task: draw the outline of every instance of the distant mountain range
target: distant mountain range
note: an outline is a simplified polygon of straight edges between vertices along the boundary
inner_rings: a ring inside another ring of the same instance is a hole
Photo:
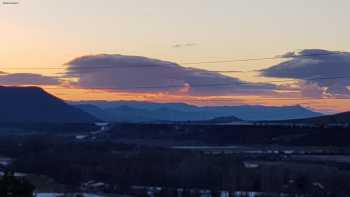
[[[96,101],[74,102],[67,103],[37,87],[0,87],[0,122],[23,123],[81,123],[101,121],[122,122],[144,122],[171,121],[176,122],[193,121],[191,122],[202,121],[212,123],[218,123],[246,121],[272,121],[325,124],[350,123],[350,112],[324,116],[320,113],[312,111],[301,106],[290,106],[280,107],[244,105],[240,106],[210,106],[202,107],[181,103],[161,103],[126,101],[116,101],[112,102],[104,101]]]
[[[104,101],[88,101],[84,102],[72,102],[70,103],[81,109],[102,120],[108,121],[127,122],[140,122],[163,121],[197,121],[210,120],[221,117],[235,117],[242,120],[251,121],[265,120],[268,121],[277,120],[300,119],[322,116],[322,113],[315,112],[298,105],[296,106],[275,107],[269,106],[255,106],[251,105],[233,106],[213,106],[201,107],[180,103],[155,103],[147,102],[125,101],[116,101],[112,102]]]
[[[67,104],[61,100],[49,94],[43,90],[39,88],[35,87],[0,87],[0,123],[8,122],[13,123],[82,123],[98,121],[96,117],[77,108]]]

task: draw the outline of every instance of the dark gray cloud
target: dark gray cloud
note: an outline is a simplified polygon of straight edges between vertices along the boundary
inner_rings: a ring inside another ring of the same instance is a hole
[[[183,44],[176,44],[171,47],[175,48],[190,47],[191,47],[199,45],[196,43],[185,43]]]
[[[77,58],[67,63],[69,66],[66,76],[71,77],[75,77],[79,79],[76,85],[80,87],[89,88],[101,88],[132,92],[164,92],[181,93],[193,95],[225,95],[240,94],[244,93],[248,94],[271,93],[274,88],[274,85],[265,84],[245,83],[236,78],[230,77],[200,69],[190,68],[183,67],[175,63],[154,59],[144,57],[101,54],[103,55],[85,56]]]
[[[290,58],[290,60],[281,63],[264,70],[262,70],[262,75],[269,77],[290,78],[304,80],[310,83],[316,88],[315,84],[319,86],[319,88],[325,88],[326,93],[339,96],[344,95],[350,95],[350,90],[346,87],[350,85],[350,53],[346,52],[330,51],[318,49],[307,49],[309,50],[304,50],[298,53],[294,52],[289,52],[281,57]],[[339,78],[329,79],[333,77],[337,77]]]
[[[0,84],[3,85],[17,86],[24,85],[58,85],[60,84],[60,80],[56,78],[47,76],[39,75],[41,74],[25,73],[21,73],[9,74],[2,72],[1,71],[0,78]]]

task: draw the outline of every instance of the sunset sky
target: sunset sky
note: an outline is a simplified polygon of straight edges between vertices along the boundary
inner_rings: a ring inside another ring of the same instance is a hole
[[[350,42],[349,10],[350,0],[296,0],[292,1],[270,0],[130,0],[17,0],[19,4],[8,5],[0,4],[0,85],[39,85],[60,98],[67,100],[145,100],[157,102],[186,102],[201,105],[236,105],[240,104],[293,105],[298,104],[323,112],[337,112],[350,110]],[[238,71],[221,73],[207,71]],[[259,58],[275,57],[269,60]]]

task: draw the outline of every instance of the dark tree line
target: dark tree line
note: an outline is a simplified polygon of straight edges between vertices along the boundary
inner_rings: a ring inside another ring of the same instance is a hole
[[[0,178],[0,197],[33,197],[35,187],[33,185],[23,178],[19,178],[15,177],[13,173],[12,173],[8,171],[4,174],[4,176]]]
[[[328,145],[334,143],[345,149],[349,133],[345,130],[315,130],[311,128],[303,128],[296,130],[279,127],[241,127],[197,125],[145,125],[122,124],[116,126],[104,136],[95,140],[78,141],[67,132],[60,135],[53,135],[45,132],[33,135],[3,135],[0,139],[0,154],[16,159],[10,168],[14,171],[46,175],[53,178],[58,182],[69,186],[75,190],[84,182],[95,180],[118,186],[119,190],[127,191],[133,185],[158,186],[169,188],[199,188],[210,189],[214,191],[221,190],[235,191],[239,190],[250,191],[305,193],[329,192],[350,193],[350,175],[349,168],[337,166],[333,167],[322,164],[311,164],[278,162],[273,156],[266,156],[266,158],[252,157],[245,155],[206,155],[198,152],[182,151],[152,146],[133,145],[116,143],[116,139],[171,140],[181,143],[187,141],[205,145],[246,144],[272,144],[313,145],[318,141],[320,145]],[[257,160],[264,163],[255,168],[247,168],[243,163],[248,160]],[[323,188],[316,188],[317,183],[321,183]],[[302,136],[297,139],[293,136]],[[330,131],[334,136],[330,137]]]
[[[69,141],[57,138],[55,140],[37,140],[33,143],[32,139],[25,142],[18,148],[25,147],[12,165],[13,170],[29,173],[42,174],[50,176],[60,183],[68,185],[75,189],[79,188],[80,184],[91,180],[100,181],[117,186],[121,190],[128,190],[132,185],[153,186],[159,186],[169,188],[199,188],[210,189],[214,191],[222,190],[235,191],[291,192],[302,193],[310,193],[319,192],[314,183],[321,183],[328,192],[350,192],[350,172],[339,168],[316,164],[290,163],[276,161],[272,162],[268,159],[258,158],[250,158],[245,155],[208,155],[196,152],[180,151],[161,148],[116,144],[110,141],[83,142]],[[262,163],[256,168],[247,168],[244,162],[250,159],[257,159]]]
[[[197,144],[212,145],[224,145],[241,144],[245,145],[266,144],[292,145],[299,146],[326,146],[349,147],[348,139],[350,138],[350,133],[348,128],[317,128],[299,127],[277,126],[243,126],[221,125],[203,125],[169,124],[116,124],[112,129],[111,134],[111,138],[116,139],[138,139],[146,141],[149,140],[165,140],[172,141],[179,144],[185,144],[189,142],[196,142]]]

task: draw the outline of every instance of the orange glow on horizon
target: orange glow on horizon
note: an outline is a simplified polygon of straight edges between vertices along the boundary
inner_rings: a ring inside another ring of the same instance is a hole
[[[317,99],[296,97],[290,98],[258,96],[251,96],[253,95],[245,96],[240,95],[234,96],[191,96],[182,94],[178,95],[174,95],[165,93],[144,93],[122,92],[102,90],[87,89],[71,88],[43,87],[47,92],[67,101],[95,101],[99,100],[108,101],[118,101],[122,100],[127,101],[141,101],[165,103],[176,103],[181,102],[201,106],[213,106],[236,105],[255,105],[278,106],[282,106],[301,105],[307,108],[317,111],[329,113],[333,113],[347,111],[350,109],[350,104],[349,100],[335,99]]]

